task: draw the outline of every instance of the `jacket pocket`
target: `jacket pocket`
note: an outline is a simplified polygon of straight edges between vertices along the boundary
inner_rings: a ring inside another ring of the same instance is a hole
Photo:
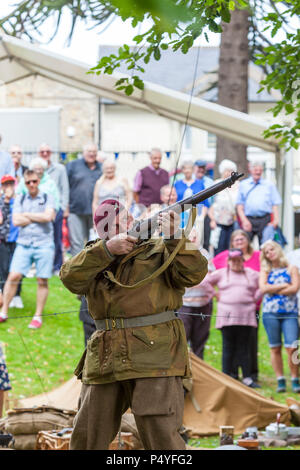
[[[101,342],[102,334],[101,337],[97,331],[95,335],[94,333],[87,343],[86,354],[84,362],[84,366],[82,372],[82,379],[85,381],[89,381],[94,379],[98,379],[100,376],[100,349],[102,341]]]
[[[161,330],[161,332],[157,326],[151,326],[143,328],[136,328],[131,330],[131,334],[129,340],[129,357],[133,369],[140,371],[141,370],[155,370],[168,369],[171,365],[171,333],[169,328],[164,326]]]

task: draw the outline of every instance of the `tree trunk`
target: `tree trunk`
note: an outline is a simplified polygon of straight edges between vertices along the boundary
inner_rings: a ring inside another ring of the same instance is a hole
[[[232,14],[230,23],[226,23],[222,25],[223,29],[221,36],[218,82],[218,104],[246,113],[248,112],[248,74],[249,52],[248,40],[249,24],[249,12],[246,10],[235,10]],[[247,150],[247,146],[238,143],[222,137],[217,137],[216,166],[216,173],[218,173],[218,165],[225,157],[237,163],[238,171],[248,174]]]

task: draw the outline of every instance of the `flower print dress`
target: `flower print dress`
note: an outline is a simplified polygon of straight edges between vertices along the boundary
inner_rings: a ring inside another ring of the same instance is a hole
[[[12,388],[10,384],[9,378],[4,355],[3,350],[0,342],[0,391],[6,391],[11,389]]]
[[[297,295],[265,294],[263,300],[263,313],[294,313],[298,315],[298,310]],[[276,284],[291,283],[291,276],[288,271],[288,268],[277,268],[270,271],[267,280],[268,284]]]

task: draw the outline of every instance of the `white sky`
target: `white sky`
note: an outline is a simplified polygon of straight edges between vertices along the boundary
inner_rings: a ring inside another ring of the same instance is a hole
[[[120,45],[125,43],[129,44],[134,44],[132,38],[136,35],[144,31],[150,23],[145,23],[142,27],[132,28],[130,21],[123,22],[120,18],[115,18],[111,23],[111,19],[105,24],[101,25],[97,28],[88,30],[89,25],[86,25],[83,21],[77,23],[70,46],[66,46],[66,42],[70,28],[70,20],[67,14],[65,15],[57,36],[53,39],[51,43],[43,46],[49,50],[78,60],[93,65],[96,63],[98,56],[98,49],[100,45]],[[208,33],[210,41],[208,44],[204,38],[199,40],[196,44],[200,44],[204,46],[215,46],[219,44],[220,37],[218,34]],[[53,29],[53,24],[51,19],[49,22],[45,23],[41,31],[46,41],[47,37]],[[10,6],[17,2],[9,0],[6,5],[1,2],[0,11],[1,18],[10,11]],[[103,29],[104,31],[100,34]]]
[[[101,25],[97,28],[88,30],[89,25],[87,25],[82,21],[77,23],[75,29],[71,44],[67,47],[66,42],[70,28],[70,17],[68,13],[64,15],[57,37],[53,39],[51,43],[43,46],[47,49],[60,54],[73,58],[91,65],[95,65],[98,57],[98,49],[101,45],[109,45],[134,44],[132,40],[134,36],[145,31],[145,28],[149,27],[150,23],[145,22],[142,27],[138,26],[137,28],[133,29],[130,21],[123,22],[120,18],[115,18],[111,23],[111,19],[105,24]],[[220,41],[220,34],[215,34],[207,31],[209,39],[209,44],[204,37],[199,38],[194,45],[211,46],[218,46]],[[3,17],[11,11],[13,5],[21,1],[11,0],[4,2],[1,0],[0,11],[0,17]],[[45,43],[53,28],[54,21],[50,20],[45,23],[40,31]],[[277,43],[283,38],[280,32],[274,38]],[[292,22],[298,28],[299,22],[294,18]],[[104,31],[100,34],[103,29]]]

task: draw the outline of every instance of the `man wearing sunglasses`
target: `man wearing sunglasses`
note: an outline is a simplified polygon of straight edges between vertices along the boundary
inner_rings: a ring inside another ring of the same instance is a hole
[[[27,275],[32,263],[35,263],[37,275],[37,293],[36,310],[32,320],[29,325],[29,328],[36,329],[42,327],[42,312],[48,296],[48,280],[52,275],[53,262],[54,256],[53,223],[55,216],[55,203],[52,196],[44,193],[39,190],[39,179],[37,174],[32,170],[26,170],[24,174],[24,178],[28,193],[24,195],[18,195],[15,200],[13,211],[13,224],[19,227],[19,235],[17,241],[17,245],[11,262],[10,271],[7,281],[4,286],[2,311],[0,313],[0,322],[6,321],[8,317],[8,311],[9,305],[16,292],[17,286],[22,277]]]

